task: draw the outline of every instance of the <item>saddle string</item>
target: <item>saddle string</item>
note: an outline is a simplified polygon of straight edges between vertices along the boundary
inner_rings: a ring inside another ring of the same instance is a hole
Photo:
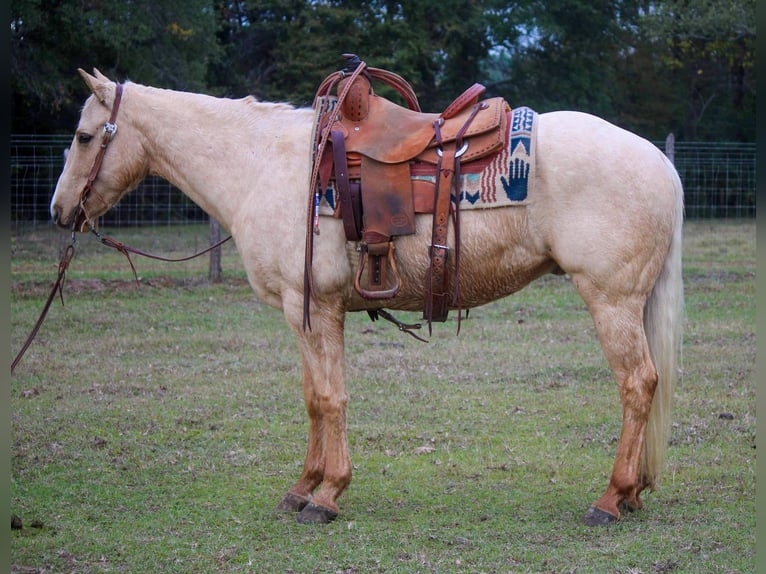
[[[446,266],[449,249],[448,244],[447,212],[451,213],[455,238],[452,305],[458,306],[458,325],[457,330],[459,334],[462,318],[462,307],[459,286],[460,242],[459,208],[461,191],[461,157],[467,149],[467,145],[463,141],[464,135],[480,110],[487,106],[483,102],[474,105],[470,114],[457,133],[454,144],[450,145],[448,149],[443,146],[442,141],[441,127],[444,120],[441,116],[433,123],[438,158],[434,209],[433,213],[431,246],[429,250],[430,264],[426,286],[424,317],[427,321],[430,335],[435,314],[442,318],[446,312],[446,287],[447,283]]]

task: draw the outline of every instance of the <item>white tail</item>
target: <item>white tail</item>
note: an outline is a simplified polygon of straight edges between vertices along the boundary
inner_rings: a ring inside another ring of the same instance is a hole
[[[645,308],[644,325],[652,357],[658,373],[658,381],[647,426],[645,445],[642,458],[642,476],[649,487],[654,487],[663,467],[665,451],[670,437],[672,401],[680,363],[684,313],[684,297],[682,275],[683,188],[675,168],[666,160],[672,172],[676,197],[676,214],[672,241],[663,268]]]

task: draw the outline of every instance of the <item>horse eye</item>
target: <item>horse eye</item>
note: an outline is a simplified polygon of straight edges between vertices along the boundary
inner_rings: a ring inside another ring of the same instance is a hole
[[[78,143],[82,144],[86,144],[90,142],[93,136],[89,134],[85,133],[80,133],[82,134],[78,134]]]

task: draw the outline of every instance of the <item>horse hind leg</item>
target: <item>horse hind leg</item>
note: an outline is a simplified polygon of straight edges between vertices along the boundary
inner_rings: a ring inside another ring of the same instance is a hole
[[[644,299],[637,296],[619,306],[590,304],[591,311],[605,356],[616,377],[623,409],[622,426],[613,469],[607,491],[590,507],[585,516],[586,525],[600,525],[610,523],[620,519],[620,508],[634,510],[642,507],[640,495],[645,488],[652,485],[653,478],[645,467],[645,446],[647,425],[658,380],[657,371],[652,360],[643,324]]]

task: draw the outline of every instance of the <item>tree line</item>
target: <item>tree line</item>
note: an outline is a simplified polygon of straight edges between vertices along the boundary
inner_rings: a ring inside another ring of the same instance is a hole
[[[394,71],[412,83],[424,111],[439,111],[474,81],[486,85],[488,96],[504,96],[512,106],[528,105],[539,112],[572,108],[593,113],[653,140],[662,139],[672,131],[678,140],[755,141],[755,0],[519,0],[511,2],[464,0],[239,0],[10,0],[12,133],[71,134],[87,91],[75,70],[96,68],[115,79],[229,97],[251,94],[262,99],[309,106],[323,77],[342,66],[342,53],[356,53],[369,65]]]

